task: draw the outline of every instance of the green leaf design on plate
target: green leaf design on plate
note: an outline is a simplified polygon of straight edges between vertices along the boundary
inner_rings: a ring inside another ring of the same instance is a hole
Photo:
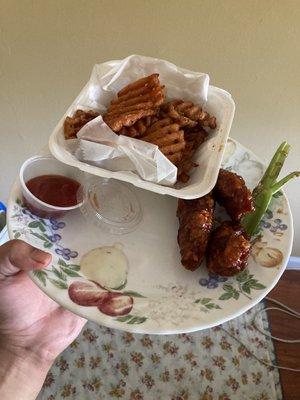
[[[231,292],[235,290],[233,286],[228,284],[224,284],[223,287],[223,289],[227,292]]]
[[[68,268],[73,270],[78,271],[80,270],[80,265],[72,264],[67,265]]]
[[[233,293],[233,297],[236,301],[237,299],[238,301],[240,294],[237,290],[234,290]]]
[[[219,297],[219,300],[228,300],[232,298],[238,300],[241,294],[245,296],[250,299],[251,289],[260,290],[264,289],[265,287],[263,284],[259,283],[257,279],[253,279],[254,275],[250,274],[248,270],[241,271],[236,277],[236,281],[238,282],[238,290],[234,288],[234,286],[230,284],[224,284],[222,289],[226,292]]]
[[[71,277],[80,277],[82,276],[75,271],[71,269],[63,267],[61,267],[61,270],[67,275]]]
[[[128,324],[140,324],[146,321],[147,319],[147,317],[142,317],[134,316],[130,314],[127,314],[129,315],[119,317],[115,319],[116,321],[121,322],[126,322]]]
[[[128,314],[128,315],[116,318],[116,321],[121,322],[126,322],[132,318],[133,316],[130,314]]]
[[[41,234],[34,232],[31,229],[30,233],[34,236],[43,241],[44,248],[51,248],[53,245],[54,244],[50,241],[48,236],[42,233]]]
[[[54,279],[49,278],[49,281],[55,286],[60,289],[67,289],[68,287],[68,286],[65,282]]]
[[[217,304],[213,303],[211,298],[198,298],[200,299],[196,299],[194,303],[203,305],[205,308],[210,309],[221,309],[221,307]]]
[[[219,300],[228,300],[232,298],[233,297],[233,293],[231,292],[226,292],[222,294],[219,298]]]
[[[58,260],[58,265],[66,267],[68,267],[67,263],[63,260],[61,259]]]
[[[36,237],[44,241],[49,241],[49,238],[46,236],[45,235],[36,233],[37,232],[30,231],[31,234]]]
[[[267,287],[265,286],[257,281],[258,280],[251,280],[254,281],[250,283],[250,285],[251,289],[260,290],[264,289]]]
[[[68,269],[68,271],[71,270],[75,271],[79,271],[80,269],[80,265],[74,264],[67,264],[63,259],[59,259],[58,261],[58,265],[60,266]],[[78,275],[69,275],[72,276],[81,276],[77,274]]]
[[[61,271],[57,269],[53,266],[52,267],[52,271],[56,276],[59,280],[60,279],[64,281],[67,281],[67,276]]]
[[[53,243],[49,242],[44,242],[44,248],[51,248],[53,245]]]
[[[33,221],[29,223],[28,226],[30,228],[34,228],[34,229],[38,228],[43,232],[47,231],[46,230],[43,224],[39,221]]]
[[[247,282],[245,282],[242,286],[242,291],[247,292],[245,293],[249,294],[251,293],[249,281]]]
[[[14,238],[17,239],[21,236],[21,233],[20,232],[16,232],[14,235]]]
[[[208,309],[220,309],[222,308],[218,305],[214,303],[207,303],[209,304],[205,304],[205,307]]]
[[[44,232],[46,231],[46,229],[43,224],[39,221],[39,226],[38,226],[41,231]]]
[[[46,286],[46,281],[47,273],[43,270],[34,270],[33,273],[33,275],[39,279],[44,286]]]
[[[249,278],[249,273],[247,269],[245,269],[245,270],[241,272],[236,276],[236,280],[241,283],[247,281]]]
[[[212,299],[210,298],[202,298],[201,300],[201,304],[205,305],[211,302]]]
[[[39,222],[37,221],[33,221],[29,223],[28,226],[30,228],[35,228],[39,227]]]
[[[128,320],[128,324],[140,324],[146,321],[148,319],[145,317],[133,317],[129,322]]]
[[[124,291],[123,294],[134,297],[145,298],[146,298],[146,297],[137,292],[133,291]]]

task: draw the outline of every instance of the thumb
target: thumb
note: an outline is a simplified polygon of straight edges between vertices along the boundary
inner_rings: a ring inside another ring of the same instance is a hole
[[[35,269],[40,269],[45,267],[51,262],[52,256],[48,253],[38,249],[23,241],[19,240],[11,240],[0,247],[0,275],[6,276],[10,276],[16,274],[21,270],[25,271]]]

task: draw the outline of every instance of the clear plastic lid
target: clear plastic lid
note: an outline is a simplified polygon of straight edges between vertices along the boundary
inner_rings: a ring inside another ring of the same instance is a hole
[[[92,177],[87,174],[82,184],[82,188],[78,195],[83,202],[80,208],[81,212],[89,222],[93,223],[102,229],[104,229],[113,234],[123,234],[131,232],[136,229],[142,217],[142,211],[140,203],[136,194],[128,185],[112,179],[108,179]]]

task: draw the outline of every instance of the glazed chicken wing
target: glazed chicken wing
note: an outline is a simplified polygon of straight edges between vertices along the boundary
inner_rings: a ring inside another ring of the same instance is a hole
[[[251,245],[242,227],[238,224],[227,221],[224,222],[212,232],[207,250],[206,261],[208,270],[222,276],[233,276],[246,268]]]
[[[225,208],[228,214],[234,222],[239,222],[245,214],[249,212],[254,210],[254,206],[252,196],[250,190],[246,187],[244,179],[240,176],[235,173],[222,169],[220,169],[218,179],[216,185],[214,189],[214,196],[217,202]]]
[[[209,194],[201,198],[192,200],[185,200],[179,199],[178,204],[177,214],[179,221],[178,242],[180,249],[182,265],[187,269],[192,271],[198,268],[202,262],[204,258],[209,237],[212,229],[213,221],[214,201],[212,196]]]

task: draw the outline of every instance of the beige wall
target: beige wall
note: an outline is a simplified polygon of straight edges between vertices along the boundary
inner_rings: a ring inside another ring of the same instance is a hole
[[[5,199],[22,160],[38,151],[46,142],[53,127],[87,80],[94,63],[123,57],[133,53],[164,58],[184,67],[209,73],[212,83],[231,92],[235,100],[237,108],[231,135],[267,161],[279,142],[286,139],[292,144],[292,151],[286,166],[288,170],[300,168],[300,1],[270,0],[176,1],[165,0],[147,1],[138,0],[110,1],[47,0],[31,1],[0,0],[0,150],[0,198]],[[297,206],[300,202],[300,181],[291,183],[287,191],[291,202],[295,220],[295,233],[294,254],[300,255],[300,214]]]

